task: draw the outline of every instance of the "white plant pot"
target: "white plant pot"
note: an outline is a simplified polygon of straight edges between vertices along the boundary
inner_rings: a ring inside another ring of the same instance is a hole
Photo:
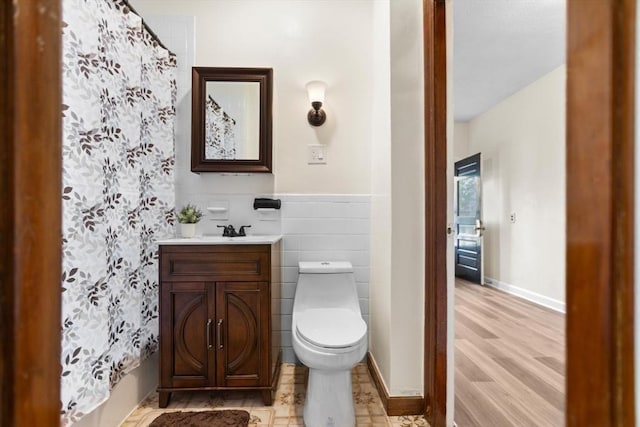
[[[196,228],[196,224],[180,224],[180,233],[181,237],[186,238],[193,238],[195,235]]]

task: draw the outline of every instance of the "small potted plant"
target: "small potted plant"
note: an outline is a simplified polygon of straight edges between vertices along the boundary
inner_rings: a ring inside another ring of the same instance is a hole
[[[178,221],[180,224],[180,233],[182,237],[187,238],[193,238],[195,235],[195,231],[196,225],[200,220],[202,216],[202,213],[197,207],[190,204],[185,205],[178,214]]]

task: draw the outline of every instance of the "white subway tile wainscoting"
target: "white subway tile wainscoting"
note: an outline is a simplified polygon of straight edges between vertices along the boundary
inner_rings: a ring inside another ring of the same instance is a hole
[[[281,317],[283,356],[284,362],[293,363],[297,361],[291,345],[291,317],[298,274],[298,261],[349,261],[353,265],[363,319],[368,323],[369,314],[370,218],[370,195],[304,195],[280,194],[273,197],[282,199],[281,217],[282,251],[282,290],[279,311]]]

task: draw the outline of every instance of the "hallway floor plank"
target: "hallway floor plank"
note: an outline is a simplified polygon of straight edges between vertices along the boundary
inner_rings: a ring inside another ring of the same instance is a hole
[[[564,425],[565,385],[565,315],[489,287],[473,284],[461,279],[456,279],[455,306],[455,418],[458,427],[513,426],[543,426],[558,427]]]

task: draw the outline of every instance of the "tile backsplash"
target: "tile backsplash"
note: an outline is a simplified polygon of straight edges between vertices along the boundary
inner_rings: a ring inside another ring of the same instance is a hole
[[[272,197],[272,195],[254,194],[184,194],[176,194],[176,209],[187,203],[193,203],[203,211],[203,217],[197,226],[196,235],[222,235],[222,231],[217,225],[232,225],[237,229],[243,225],[252,225],[247,231],[248,234],[282,234],[281,225],[281,210],[253,210],[253,202],[256,197]],[[226,208],[224,212],[211,212],[206,208]]]
[[[353,265],[363,319],[368,323],[369,314],[370,214],[370,197],[366,195],[304,195],[282,194],[274,196],[282,200],[281,223],[283,237],[282,248],[282,298],[280,302],[280,311],[282,328],[283,358],[285,362],[297,362],[291,344],[291,317],[298,274],[298,261],[350,261]]]

